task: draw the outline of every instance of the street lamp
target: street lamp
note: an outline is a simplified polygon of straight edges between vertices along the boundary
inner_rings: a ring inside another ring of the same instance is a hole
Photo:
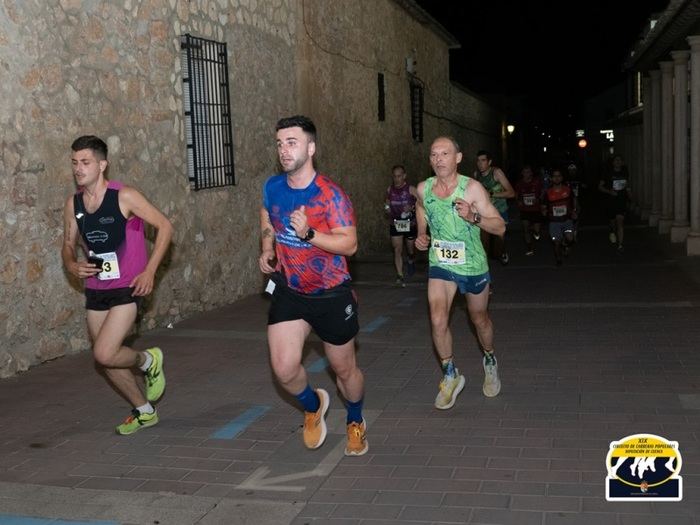
[[[512,124],[508,124],[506,127],[508,133],[511,134],[514,132],[515,126]]]

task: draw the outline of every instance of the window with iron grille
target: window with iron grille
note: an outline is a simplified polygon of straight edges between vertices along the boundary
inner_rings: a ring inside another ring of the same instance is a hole
[[[423,121],[424,99],[424,89],[423,84],[416,80],[412,80],[410,83],[411,118],[411,123],[412,137],[415,142],[419,143],[423,143]]]
[[[186,34],[181,37],[181,58],[183,82],[183,94],[185,130],[187,145],[187,163],[188,175],[192,188],[196,191],[204,189],[231,185],[235,185],[233,144],[226,44],[200,38]]]

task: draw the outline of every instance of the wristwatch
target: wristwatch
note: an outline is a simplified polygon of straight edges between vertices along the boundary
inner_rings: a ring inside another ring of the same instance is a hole
[[[480,223],[481,221],[481,216],[479,212],[477,210],[475,213],[474,211],[472,223],[475,224],[475,225]]]
[[[313,239],[315,235],[315,230],[312,228],[308,228],[308,229],[305,235],[302,240],[307,241],[309,241]]]

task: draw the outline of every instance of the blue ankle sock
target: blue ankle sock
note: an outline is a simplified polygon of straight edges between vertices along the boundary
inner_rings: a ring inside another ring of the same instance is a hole
[[[363,397],[358,401],[354,402],[346,401],[347,412],[347,416],[346,423],[356,422],[361,423],[363,420],[362,411],[363,401]]]
[[[444,377],[450,377],[452,378],[457,376],[454,364],[452,358],[446,358],[448,359],[442,360],[441,365]]]
[[[320,404],[320,400],[317,393],[307,384],[306,388],[300,393],[294,396],[299,400],[303,407],[306,412],[315,412],[319,410]]]

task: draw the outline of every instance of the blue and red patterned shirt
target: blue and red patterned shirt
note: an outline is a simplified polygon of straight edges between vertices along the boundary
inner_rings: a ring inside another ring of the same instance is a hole
[[[288,186],[286,172],[269,177],[263,188],[263,206],[267,211],[274,229],[276,254],[290,288],[304,294],[317,294],[327,289],[337,286],[350,279],[346,260],[344,256],[330,253],[314,246],[310,243],[297,237],[289,222],[291,213],[304,205],[309,227],[321,233],[329,233],[332,229],[356,225],[352,204],[341,187],[324,174],[318,172],[307,188],[297,189]]]

